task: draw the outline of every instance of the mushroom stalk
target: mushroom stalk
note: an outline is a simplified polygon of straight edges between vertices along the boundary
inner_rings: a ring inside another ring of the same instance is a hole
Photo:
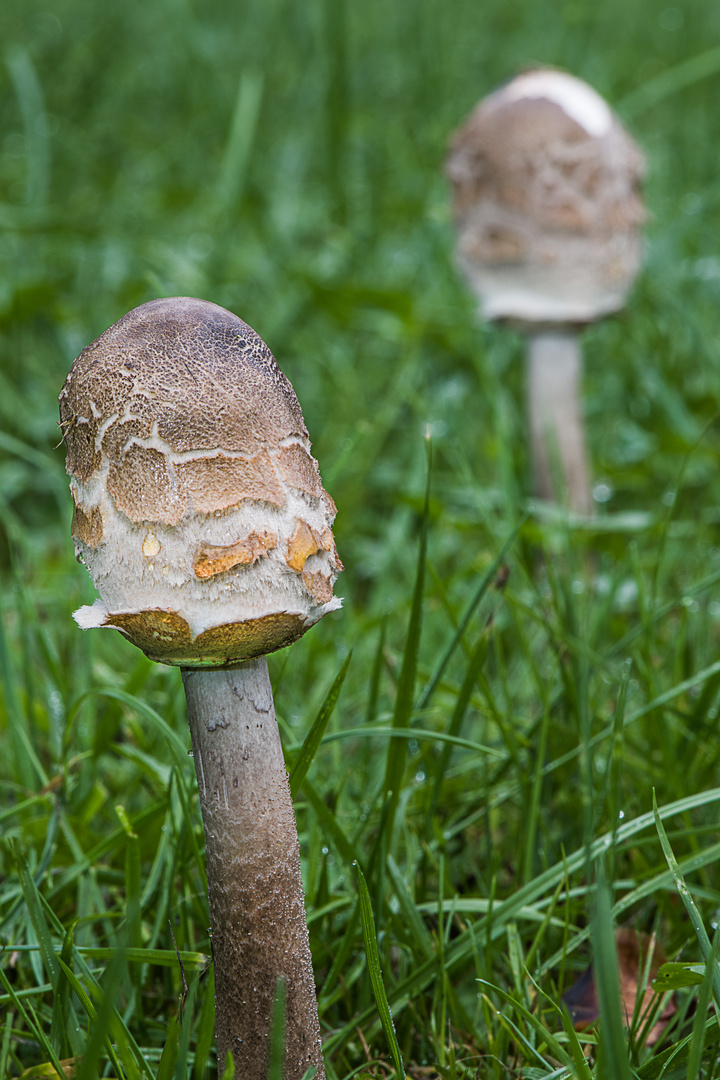
[[[260,1080],[266,1076],[270,1024],[278,980],[284,977],[286,988],[284,1080],[301,1080],[309,1065],[316,1066],[319,1080],[324,1077],[319,1023],[301,876],[297,831],[265,657],[218,670],[182,669],[207,849],[207,876],[215,973],[218,1059],[220,1070],[228,1049],[233,1053],[237,1078]]]
[[[529,422],[532,441],[536,488],[541,497],[551,500],[566,498],[569,509],[579,514],[588,515],[592,513],[592,501],[580,397],[582,358],[578,333],[570,329],[547,329],[531,332],[528,336],[528,362],[527,391]],[[557,491],[558,479],[565,486],[562,493]]]

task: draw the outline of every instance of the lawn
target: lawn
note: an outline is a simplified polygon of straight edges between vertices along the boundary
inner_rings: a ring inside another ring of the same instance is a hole
[[[0,1040],[0,1076],[215,1080],[212,983],[202,828],[179,672],[150,662],[116,632],[81,634],[70,613],[96,596],[74,553],[56,397],[77,352],[129,309],[156,296],[196,295],[232,309],[263,336],[298,393],[325,485],[336,501],[343,607],[269,662],[288,767],[320,714],[328,724],[295,803],[328,1078],[398,1073],[423,1078],[681,1078],[720,1076],[720,980],[712,949],[720,918],[720,738],[720,346],[720,109],[720,9],[695,0],[669,7],[644,1],[411,0],[245,0],[163,0],[100,6],[90,0],[5,0],[0,15]],[[558,65],[589,81],[615,108],[647,156],[646,266],[624,313],[585,332],[584,404],[597,502],[593,521],[576,521],[533,500],[524,419],[523,338],[507,329],[483,325],[453,262],[453,230],[443,163],[449,136],[481,96],[530,62]],[[645,934],[638,981],[648,981],[647,951],[693,965],[682,988],[647,1000],[678,1006],[658,1041],[639,1005],[629,1025],[617,991],[615,927]],[[562,999],[592,961],[603,1021],[576,1035]],[[360,900],[365,879],[375,926]],[[381,1020],[387,998],[396,1035]],[[339,696],[330,690],[350,657]]]

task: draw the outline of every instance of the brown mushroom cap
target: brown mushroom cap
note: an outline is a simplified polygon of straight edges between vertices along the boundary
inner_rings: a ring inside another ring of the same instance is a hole
[[[252,658],[288,644],[339,602],[332,599],[333,582],[341,568],[331,535],[335,504],[324,490],[295,391],[260,337],[238,317],[214,304],[189,298],[154,300],[128,313],[84,350],[76,360],[60,395],[60,413],[75,509],[72,530],[78,556],[86,565],[103,600],[77,615],[81,626],[114,625],[155,660],[187,666],[215,666]]]
[[[482,101],[453,138],[446,170],[453,186],[453,205],[459,234],[457,256],[461,267],[481,301],[485,317],[535,324],[584,323],[621,308],[641,262],[639,227],[646,216],[639,191],[643,170],[643,155],[603,99],[584,82],[558,70],[543,69],[525,72]]]

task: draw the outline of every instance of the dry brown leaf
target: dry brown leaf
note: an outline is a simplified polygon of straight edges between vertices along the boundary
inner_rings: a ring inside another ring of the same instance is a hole
[[[661,965],[667,960],[664,951],[655,938],[627,927],[616,930],[615,937],[621,995],[623,1001],[626,1021],[629,1026],[633,1016],[638,992],[645,971],[649,954],[651,959],[640,1010],[641,1026],[651,1007],[655,995],[651,985]],[[583,1030],[599,1020],[599,1008],[592,964],[563,995],[563,1000],[569,1012],[576,1030]],[[678,1008],[673,994],[644,1040],[647,1046],[653,1046],[659,1041],[669,1021]]]

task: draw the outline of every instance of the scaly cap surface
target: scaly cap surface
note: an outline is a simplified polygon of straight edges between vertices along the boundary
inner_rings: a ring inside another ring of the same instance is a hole
[[[115,626],[154,660],[184,666],[217,666],[252,658],[288,644],[340,602],[331,596],[340,565],[331,533],[336,506],[324,490],[296,395],[262,339],[238,317],[213,303],[188,298],[154,300],[131,311],[86,348],[76,360],[60,395],[60,415],[75,508],[72,529],[78,558],[86,564],[102,600],[75,613],[79,626]]]

